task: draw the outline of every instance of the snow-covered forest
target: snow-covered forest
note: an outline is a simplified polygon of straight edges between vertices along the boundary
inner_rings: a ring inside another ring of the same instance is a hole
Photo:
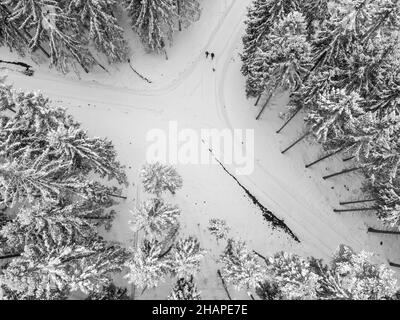
[[[0,300],[167,300],[400,300],[400,11],[400,3],[396,0],[0,0]],[[215,146],[196,134],[204,130],[221,133],[221,140],[231,136],[235,141],[219,140]],[[151,161],[149,156],[155,137],[162,137],[157,153],[165,153],[164,161]],[[236,170],[245,162],[252,171],[242,175]],[[234,154],[229,162],[229,146]],[[240,148],[242,157],[234,157]]]

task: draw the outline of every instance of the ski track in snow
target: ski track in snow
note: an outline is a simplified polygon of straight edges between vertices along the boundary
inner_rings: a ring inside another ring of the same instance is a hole
[[[254,174],[242,177],[240,183],[236,180],[242,188],[269,208],[268,212],[275,212],[277,221],[283,221],[294,237],[301,239],[302,252],[322,258],[329,257],[337,245],[342,243],[350,245],[357,250],[364,249],[368,238],[361,236],[365,230],[361,230],[355,235],[353,227],[346,225],[346,221],[332,212],[332,208],[323,192],[315,182],[306,179],[309,173],[297,172],[290,155],[280,155],[278,141],[281,136],[273,138],[274,128],[262,128],[267,124],[253,119],[249,108],[250,102],[240,106],[241,100],[235,101],[235,97],[243,91],[237,93],[235,85],[237,81],[231,77],[232,73],[237,75],[238,62],[233,63],[233,59],[238,59],[237,52],[241,44],[241,39],[244,29],[244,19],[250,0],[233,0],[213,30],[207,31],[209,35],[202,50],[195,59],[187,63],[178,77],[159,87],[153,86],[138,90],[111,86],[93,82],[65,79],[42,72],[36,72],[34,77],[28,78],[19,74],[11,74],[9,78],[32,89],[41,89],[55,100],[64,99],[79,102],[83,101],[104,106],[111,106],[125,113],[133,110],[168,119],[167,109],[163,108],[166,100],[186,100],[188,106],[195,101],[197,93],[201,98],[201,105],[205,110],[189,108],[171,110],[187,117],[190,124],[196,117],[200,124],[222,128],[255,128],[256,147],[258,141],[272,144],[259,147]],[[204,50],[217,53],[214,61],[205,60]],[[209,271],[214,267],[208,260],[204,267]],[[287,176],[292,173],[296,176],[288,181]],[[202,272],[205,281],[211,276]],[[221,164],[226,173],[233,172]],[[279,230],[273,232],[279,240]],[[212,72],[211,67],[215,67],[216,72]],[[262,242],[258,248],[264,248]],[[173,119],[174,113],[168,117]],[[265,137],[266,132],[271,136]]]

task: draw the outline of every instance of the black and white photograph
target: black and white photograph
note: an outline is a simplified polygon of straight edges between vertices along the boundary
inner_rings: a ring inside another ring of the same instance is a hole
[[[0,297],[1,301],[50,300],[55,301],[124,300],[123,304],[146,305],[145,319],[155,315],[207,319],[217,315],[245,316],[254,313],[253,304],[266,311],[272,300],[281,301],[280,309],[289,301],[308,300],[400,300],[400,0],[0,0]]]

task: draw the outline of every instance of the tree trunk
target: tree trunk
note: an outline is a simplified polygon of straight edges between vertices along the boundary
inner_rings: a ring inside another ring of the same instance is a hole
[[[264,256],[257,252],[258,251],[253,250],[253,253],[260,257],[262,259],[268,264],[268,259]]]
[[[254,106],[257,106],[261,98],[262,94],[261,92],[258,96]]]
[[[221,273],[219,269],[218,268],[217,273],[220,278],[222,282],[222,284],[227,295],[230,301],[231,300],[232,300],[231,296],[227,288],[227,286],[224,279],[223,278]]]
[[[367,211],[371,211],[378,210],[378,208],[376,207],[372,207],[370,208],[361,208],[345,209],[334,209],[334,212],[338,213],[343,212],[352,212]]]
[[[107,194],[108,196],[117,198],[124,199],[126,200],[127,198],[128,197],[124,196],[113,194]]]
[[[305,167],[308,168],[328,158],[341,152],[344,148],[340,148],[342,149],[338,149],[338,150],[324,156],[318,159],[311,163],[306,165]]]
[[[346,169],[342,171],[332,174],[328,175],[323,177],[324,180],[326,180],[333,177],[348,173],[358,170],[362,169],[362,167],[355,167],[357,168]]]
[[[83,218],[81,219],[92,220],[110,220],[113,218],[109,216],[109,217],[93,216],[84,216],[80,218]]]
[[[283,154],[285,153],[301,141],[307,136],[311,133],[309,132],[307,132],[304,134],[298,139],[294,142],[281,152]]]
[[[396,235],[400,235],[400,231],[394,231],[380,230],[369,227],[367,231],[367,232],[374,233],[385,234]]]
[[[178,21],[178,27],[179,31],[182,31],[182,23],[180,13],[181,15],[181,3],[180,1],[182,0],[177,0],[177,5]]]
[[[299,107],[289,118],[282,126],[282,127],[275,132],[278,134],[289,124],[289,123],[300,111],[301,109],[302,111],[302,107]]]
[[[275,89],[273,92],[272,90],[268,97],[266,101],[262,107],[259,113],[256,117],[256,120],[260,120],[259,119],[267,106],[269,102],[273,96]]]
[[[360,203],[373,202],[377,200],[375,199],[369,199],[365,200],[358,200],[352,201],[340,202],[340,205],[355,204]]]
[[[400,264],[394,263],[389,261],[389,264],[390,266],[400,268]]]
[[[17,253],[19,254],[12,254],[1,256],[0,255],[0,260],[10,259],[13,258],[20,257],[21,255],[21,253]]]
[[[355,158],[355,156],[350,156],[352,157],[348,157],[342,160],[344,162],[350,161],[351,160]]]

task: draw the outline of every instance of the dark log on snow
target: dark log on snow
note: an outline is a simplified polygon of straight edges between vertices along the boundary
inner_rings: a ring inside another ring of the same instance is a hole
[[[136,74],[142,79],[149,83],[151,83],[153,82],[142,75],[133,68],[131,64],[130,59],[127,60],[127,61],[130,67],[135,74]]]
[[[394,231],[380,230],[369,227],[367,231],[367,232],[372,233],[386,234],[395,235],[400,235],[400,231]]]
[[[256,101],[254,106],[257,106],[261,98],[262,94],[259,94]]]
[[[308,168],[324,160],[341,152],[344,148],[340,148],[342,149],[338,149],[338,150],[328,154],[316,160],[311,163],[306,165],[305,167]]]
[[[389,265],[393,267],[400,268],[400,264],[394,263],[389,261]]]
[[[355,167],[357,168],[346,169],[342,171],[332,174],[328,175],[323,177],[324,180],[326,180],[333,177],[348,173],[362,169],[362,167]]]
[[[304,134],[294,142],[285,149],[282,151],[280,152],[283,154],[285,153],[293,147],[300,142],[307,136],[311,133],[309,132],[308,132]]]

